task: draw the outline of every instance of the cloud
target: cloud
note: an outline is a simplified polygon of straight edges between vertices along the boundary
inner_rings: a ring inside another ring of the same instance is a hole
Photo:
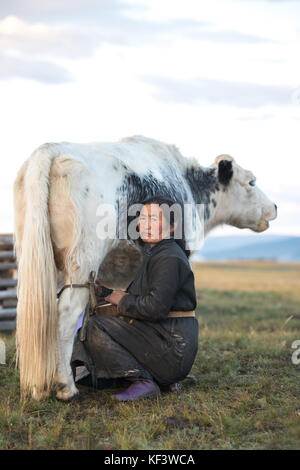
[[[0,80],[4,80],[10,78],[24,78],[37,80],[44,83],[53,84],[59,84],[71,81],[72,79],[68,71],[62,67],[46,61],[40,60],[34,60],[26,59],[5,55],[0,54],[0,60],[1,64],[0,73]]]
[[[255,35],[243,33],[239,31],[225,30],[217,30],[205,28],[201,29],[195,25],[190,21],[191,24],[188,27],[186,34],[189,39],[203,40],[218,43],[237,43],[260,44],[262,43],[277,42],[269,38]]]
[[[191,19],[174,19],[164,22],[147,19],[147,6],[137,3],[127,3],[123,0],[49,0],[11,0],[7,2],[0,2],[0,52],[6,60],[2,62],[0,77],[8,79],[15,76],[15,70],[26,70],[26,74],[39,81],[46,82],[41,70],[41,61],[47,63],[45,70],[51,70],[49,82],[53,82],[53,73],[57,70],[58,74],[57,83],[70,80],[68,73],[60,65],[56,65],[57,59],[77,59],[92,56],[97,48],[104,44],[113,44],[130,47],[142,47],[146,44],[156,47],[169,46],[171,41],[180,38],[196,41],[208,41],[218,43],[245,43],[258,44],[271,41],[270,39],[237,31],[216,30],[212,24]],[[140,17],[136,15],[140,12],[144,14]],[[32,73],[28,70],[32,64]]]
[[[239,116],[238,119],[242,121],[253,121],[258,120],[263,121],[261,120],[266,120],[274,118],[275,114],[265,113],[263,114],[256,114],[254,115],[248,114],[244,116]]]
[[[161,22],[147,19],[147,7],[137,1],[129,3],[123,0],[42,0],[11,0],[7,2],[0,2],[0,18],[14,17],[18,18],[24,34],[27,22],[27,36],[30,32],[34,35],[44,28],[44,37],[39,38],[47,44],[45,36],[46,31],[51,36],[57,33],[62,37],[62,47],[68,38],[70,43],[82,43],[82,50],[86,44],[88,55],[92,46],[102,41],[113,43],[137,45],[144,42],[153,42],[167,38],[171,35],[192,39],[226,43],[230,42],[255,43],[269,42],[270,39],[256,35],[246,34],[240,31],[229,31],[211,29],[214,25],[191,18],[187,19],[175,19]],[[56,28],[51,34],[50,30],[54,24]],[[142,17],[136,16],[139,12],[143,13]],[[58,26],[63,29],[57,31]]]
[[[146,82],[154,87],[153,95],[156,98],[167,103],[182,103],[192,105],[197,105],[204,103],[227,106],[251,108],[259,108],[265,106],[281,106],[293,104],[291,97],[292,91],[289,87],[269,85],[264,85],[251,83],[233,82],[220,80],[200,78],[196,79],[181,80],[170,78],[150,76],[152,77],[143,77]]]
[[[0,17],[12,15],[17,16],[25,20],[32,22],[47,22],[77,23],[81,23],[96,24],[107,21],[112,18],[121,16],[132,9],[130,5],[121,0],[30,0],[11,0],[7,2],[4,1],[0,2]],[[134,9],[139,8],[135,4]]]
[[[41,23],[29,24],[14,16],[10,16],[0,20],[0,50],[7,51],[16,51],[24,54],[33,56],[37,55],[69,58],[73,58],[89,56],[98,45],[102,38],[100,32],[90,32],[86,30],[80,30],[69,27],[64,28],[54,27]]]
[[[231,31],[211,31],[206,28],[207,24],[191,20],[175,20],[171,22],[164,23],[141,21],[123,18],[122,27],[111,24],[103,24],[99,23],[97,27],[87,28],[71,26],[56,26],[43,23],[29,23],[13,15],[0,19],[0,48],[6,50],[16,50],[30,55],[43,54],[71,58],[83,57],[92,55],[94,49],[102,43],[115,43],[123,45],[140,45],[146,42],[155,43],[158,39],[161,43],[164,37],[167,41],[170,36],[181,36],[186,38],[219,42],[246,42],[259,43],[267,39]]]

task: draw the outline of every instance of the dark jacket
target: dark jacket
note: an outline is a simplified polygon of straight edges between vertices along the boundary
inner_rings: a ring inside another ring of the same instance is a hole
[[[117,316],[99,315],[92,316],[87,323],[86,340],[82,344],[76,336],[72,358],[72,366],[81,364],[85,365],[95,378],[112,378],[133,376],[138,377],[153,378],[161,385],[169,385],[185,378],[193,365],[198,349],[198,322],[196,317],[171,318],[167,316],[170,311],[188,311],[196,309],[196,296],[194,284],[194,276],[187,258],[184,252],[173,239],[164,239],[150,249],[135,278],[127,288],[128,295],[124,296],[119,303]]]
[[[192,271],[187,257],[182,249],[173,239],[163,239],[148,251],[146,257],[135,278],[127,288],[128,295],[124,296],[118,304],[118,313],[124,315],[134,318],[152,322],[158,322],[166,319],[169,311],[186,311],[195,310],[197,303],[194,282],[194,275]]]

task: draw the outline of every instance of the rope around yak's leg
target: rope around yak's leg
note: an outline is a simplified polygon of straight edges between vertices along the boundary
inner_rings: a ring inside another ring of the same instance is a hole
[[[81,329],[80,328],[79,340],[83,343],[86,339],[87,323],[89,319],[94,313],[94,311],[96,304],[95,286],[94,282],[96,273],[93,271],[91,271],[88,282],[89,288],[89,299],[87,305],[85,309],[84,317]],[[97,387],[97,382],[96,369],[94,364],[90,364],[90,370],[92,381],[92,386],[95,391]]]

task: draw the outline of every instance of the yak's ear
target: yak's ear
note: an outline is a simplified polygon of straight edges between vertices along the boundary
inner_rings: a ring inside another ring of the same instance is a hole
[[[228,185],[233,175],[232,162],[224,159],[219,161],[218,166],[218,179],[220,183],[224,185]]]

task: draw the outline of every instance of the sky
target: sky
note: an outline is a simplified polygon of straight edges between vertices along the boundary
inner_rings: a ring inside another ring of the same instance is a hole
[[[77,142],[114,141],[133,135],[143,135],[176,145],[184,156],[196,158],[202,166],[210,166],[218,154],[231,154],[240,166],[253,172],[259,186],[278,207],[278,218],[271,222],[268,234],[300,235],[300,194],[299,190],[300,154],[300,0],[155,0],[13,0],[0,3],[0,233],[13,232],[13,209],[12,188],[18,169],[36,148],[43,143],[64,141]],[[211,235],[251,235],[251,231],[224,226],[214,229]]]

